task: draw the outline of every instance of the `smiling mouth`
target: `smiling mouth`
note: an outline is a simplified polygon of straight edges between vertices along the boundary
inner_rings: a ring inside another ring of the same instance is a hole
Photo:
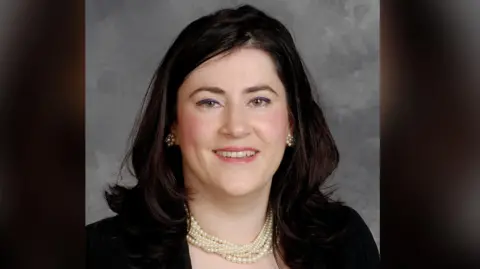
[[[213,150],[214,153],[220,157],[232,159],[244,159],[253,157],[260,152],[256,150],[247,150],[237,151],[217,150]]]

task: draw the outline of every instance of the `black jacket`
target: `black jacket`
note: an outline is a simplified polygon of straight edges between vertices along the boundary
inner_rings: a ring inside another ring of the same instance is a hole
[[[332,245],[334,249],[326,250],[322,249],[306,251],[314,254],[305,256],[308,259],[319,259],[320,256],[323,261],[308,263],[311,264],[320,264],[307,269],[325,268],[346,269],[362,269],[379,268],[379,253],[375,242],[369,229],[363,220],[356,211],[343,205],[342,208],[336,212],[330,213],[331,224],[346,226],[346,231],[341,240]],[[129,269],[126,246],[122,236],[122,225],[118,216],[101,220],[86,227],[87,231],[87,268],[116,269]],[[167,267],[177,269],[191,269],[191,265],[187,242],[184,239],[180,253]]]

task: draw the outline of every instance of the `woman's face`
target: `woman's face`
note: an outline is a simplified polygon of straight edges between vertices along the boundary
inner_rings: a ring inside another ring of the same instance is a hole
[[[177,122],[172,128],[182,153],[185,184],[197,191],[210,191],[231,196],[242,196],[257,192],[269,192],[271,180],[283,157],[286,146],[286,137],[290,130],[285,88],[277,75],[273,61],[265,51],[252,48],[242,48],[227,55],[221,55],[213,58],[192,71],[181,86],[178,93],[177,114]]]

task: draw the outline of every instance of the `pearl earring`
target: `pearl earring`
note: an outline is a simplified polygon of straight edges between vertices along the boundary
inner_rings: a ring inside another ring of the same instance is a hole
[[[169,133],[166,138],[165,141],[165,142],[169,148],[170,147],[173,146],[175,143],[175,135],[171,133]]]
[[[293,147],[293,146],[295,143],[293,136],[290,134],[288,134],[286,140],[286,142],[287,146],[292,147]]]

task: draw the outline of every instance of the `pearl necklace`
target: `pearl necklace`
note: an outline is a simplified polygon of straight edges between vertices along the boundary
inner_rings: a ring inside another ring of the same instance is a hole
[[[231,243],[208,234],[203,230],[192,215],[188,218],[188,226],[190,227],[187,236],[187,241],[191,244],[199,248],[208,253],[213,253],[218,255],[231,262],[244,264],[247,263],[253,263],[272,252],[273,213],[270,210],[267,215],[266,220],[259,234],[254,241],[248,244],[242,245]]]

